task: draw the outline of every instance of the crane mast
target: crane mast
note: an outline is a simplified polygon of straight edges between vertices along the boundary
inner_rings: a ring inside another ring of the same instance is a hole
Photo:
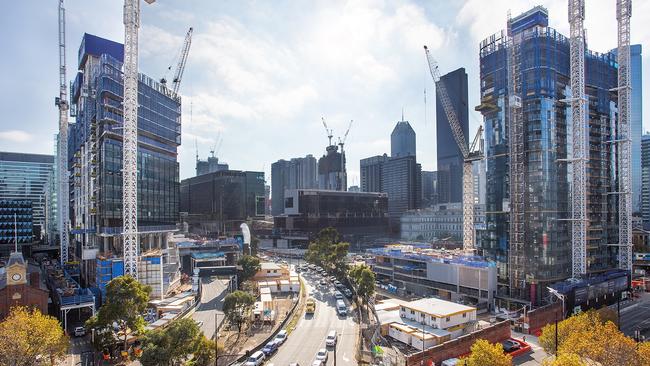
[[[616,14],[618,25],[618,47],[617,51],[618,63],[618,135],[615,140],[618,144],[619,204],[619,243],[618,260],[619,268],[630,271],[632,270],[631,195],[631,178],[630,120],[631,100],[630,67],[630,20],[632,7],[631,0],[617,0]]]
[[[570,75],[571,97],[567,100],[571,105],[572,125],[572,142],[573,156],[567,160],[571,163],[572,179],[571,216],[572,228],[572,276],[576,278],[586,274],[586,231],[587,227],[586,200],[586,165],[588,157],[587,140],[585,133],[585,127],[587,123],[585,88],[585,32],[584,28],[585,8],[584,0],[569,0],[568,7],[568,16],[570,28]]]
[[[68,148],[68,111],[69,107],[67,99],[65,41],[65,14],[64,1],[60,0],[58,10],[59,68],[59,97],[55,99],[55,104],[59,110],[59,123],[58,146],[57,158],[58,180],[58,216],[57,225],[60,237],[60,261],[62,265],[69,260],[69,233],[68,229],[69,225],[69,188],[67,162]]]
[[[444,112],[450,125],[453,136],[461,152],[463,160],[463,249],[469,251],[475,251],[474,210],[474,184],[472,168],[472,162],[483,158],[483,151],[474,152],[473,149],[479,139],[483,129],[480,128],[474,140],[471,151],[466,142],[460,123],[455,112],[450,98],[445,85],[440,76],[437,63],[431,55],[427,46],[424,46],[426,56],[430,72],[437,89]]]
[[[184,71],[191,44],[192,38],[193,29],[194,28],[190,27],[186,35],[183,46],[177,66],[175,74],[173,80],[173,91],[176,95],[179,90],[180,84]]]

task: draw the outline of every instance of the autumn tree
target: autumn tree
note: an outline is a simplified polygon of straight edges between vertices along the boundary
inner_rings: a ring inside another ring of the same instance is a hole
[[[639,361],[639,365],[644,366],[650,366],[650,342],[639,343],[637,350],[637,353]]]
[[[255,301],[255,297],[247,292],[237,290],[229,294],[224,298],[223,311],[226,318],[232,324],[236,324],[240,333],[241,331],[241,326],[247,318],[252,307]]]
[[[565,353],[560,355],[556,358],[549,358],[544,361],[543,365],[546,366],[588,366],[578,355],[571,353]]]
[[[64,358],[69,346],[69,339],[65,334],[59,322],[56,318],[43,314],[36,309],[32,310],[22,307],[14,307],[7,318],[0,323],[0,365],[24,366],[33,365],[36,360],[40,359],[49,361],[52,366]]]
[[[261,268],[260,259],[254,256],[245,255],[237,262],[242,268],[241,274],[240,278],[242,282],[246,281],[253,277]]]
[[[106,287],[106,301],[95,316],[88,320],[87,326],[101,332],[111,329],[113,324],[117,324],[122,335],[123,344],[124,350],[127,350],[127,338],[129,331],[133,333],[143,333],[145,323],[142,315],[146,310],[151,290],[149,286],[143,285],[131,276],[121,276],[115,278],[108,283]]]
[[[479,339],[471,346],[471,354],[465,361],[465,365],[470,366],[512,366],[512,359],[510,355],[504,353],[503,346],[499,343],[493,344],[483,339]]]

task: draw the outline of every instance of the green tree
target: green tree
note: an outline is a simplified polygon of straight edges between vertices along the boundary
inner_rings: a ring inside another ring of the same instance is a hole
[[[242,268],[240,279],[242,283],[243,282],[248,280],[254,276],[261,268],[260,259],[253,256],[245,255],[237,262]]]
[[[502,345],[500,343],[492,344],[485,340],[480,339],[474,343],[471,348],[471,354],[466,360],[466,366],[508,366],[512,365],[512,360],[511,356],[504,353]]]
[[[237,290],[229,294],[224,298],[223,311],[226,318],[232,324],[236,324],[238,328],[238,332],[241,332],[241,326],[247,318],[252,307],[255,301],[255,297],[247,292]]]
[[[365,265],[359,265],[351,268],[350,273],[350,278],[354,284],[358,295],[363,301],[363,302],[367,304],[370,297],[374,296],[375,288],[375,275],[369,267]]]
[[[87,326],[99,330],[103,330],[112,328],[113,322],[117,324],[121,333],[122,333],[124,350],[127,350],[127,338],[129,331],[133,333],[143,333],[145,323],[142,315],[146,310],[151,290],[149,286],[143,285],[131,276],[121,276],[115,278],[108,283],[106,287],[106,302],[99,310],[97,314],[87,322]]]
[[[305,259],[309,262],[320,266],[330,272],[340,276],[344,275],[347,271],[348,266],[346,259],[349,248],[349,243],[341,242],[339,233],[331,226],[320,231],[315,240],[311,242],[305,255]]]
[[[24,366],[33,365],[36,359],[49,360],[49,364],[53,366],[59,361],[63,359],[69,347],[69,340],[56,318],[43,314],[36,309],[32,310],[22,307],[15,307],[10,310],[8,317],[0,323],[0,365]]]
[[[143,366],[154,366],[158,365],[173,366],[183,364],[204,344],[204,337],[195,321],[188,318],[183,318],[171,322],[169,326],[161,330],[155,330],[147,333],[144,338],[143,343],[143,351],[140,361]]]
[[[188,364],[190,366],[209,366],[214,365],[215,353],[215,341],[203,337],[197,346],[192,359]],[[217,352],[222,355],[224,351],[222,344],[219,343]]]

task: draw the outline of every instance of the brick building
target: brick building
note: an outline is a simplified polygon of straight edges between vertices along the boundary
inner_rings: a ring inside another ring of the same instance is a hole
[[[31,268],[25,260],[20,252],[13,252],[4,266],[4,271],[0,271],[0,319],[4,319],[8,315],[11,308],[17,306],[33,307],[39,309],[43,314],[48,314],[48,300],[49,294],[46,287],[41,281],[38,267]]]

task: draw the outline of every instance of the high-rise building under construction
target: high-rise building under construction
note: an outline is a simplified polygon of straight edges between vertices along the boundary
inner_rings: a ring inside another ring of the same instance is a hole
[[[570,39],[548,26],[548,11],[542,7],[537,7],[509,20],[509,28],[487,38],[480,45],[480,67],[481,103],[476,108],[484,117],[487,167],[486,180],[486,234],[479,243],[479,252],[497,263],[499,280],[497,298],[539,305],[545,295],[547,285],[572,276],[571,207],[571,170],[569,161],[573,158],[571,112],[570,61]],[[616,168],[612,140],[616,138],[616,94],[609,91],[617,86],[617,62],[613,53],[598,53],[587,50],[585,54],[585,95],[588,99],[587,126],[587,196],[587,273],[601,272],[616,267],[616,248],[608,244],[618,243],[617,220],[618,207],[616,195],[607,194],[616,190]],[[519,120],[521,135],[515,140],[510,139],[513,126],[509,111],[510,103],[521,103]],[[515,207],[523,207],[516,214],[524,222],[514,227],[521,231],[521,245],[512,245],[510,220]],[[511,202],[511,179],[514,175],[523,181],[521,206]],[[519,151],[517,165],[511,160],[512,144],[519,144],[514,151]],[[509,85],[515,85],[516,94],[509,90]]]

